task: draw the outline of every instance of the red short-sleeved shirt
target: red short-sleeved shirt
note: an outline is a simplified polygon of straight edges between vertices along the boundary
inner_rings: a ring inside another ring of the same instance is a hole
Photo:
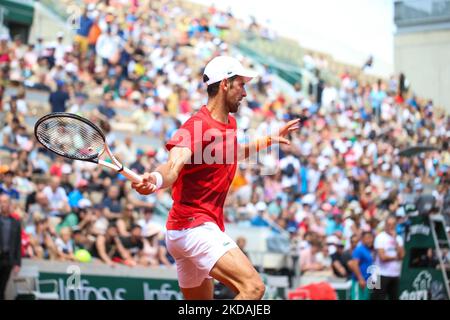
[[[230,186],[236,171],[237,161],[237,150],[236,121],[232,116],[228,116],[228,125],[212,119],[208,109],[204,106],[181,126],[166,146],[169,151],[176,146],[189,148],[193,153],[190,163],[185,164],[172,188],[172,196],[174,203],[169,215],[166,225],[168,230],[180,230],[195,227],[206,222],[216,223],[223,232],[224,230],[223,206]]]

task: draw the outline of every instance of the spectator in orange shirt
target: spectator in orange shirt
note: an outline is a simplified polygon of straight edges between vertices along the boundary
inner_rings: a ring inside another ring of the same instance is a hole
[[[89,50],[88,51],[88,55],[95,55],[95,48],[97,40],[101,34],[101,30],[99,26],[99,17],[97,16],[94,20],[89,31],[87,38]]]

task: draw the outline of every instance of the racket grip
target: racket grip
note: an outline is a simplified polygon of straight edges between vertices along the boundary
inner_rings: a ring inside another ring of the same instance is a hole
[[[131,181],[137,183],[141,183],[142,181],[142,177],[138,174],[131,170],[125,167],[124,166],[122,171],[120,171],[121,174]]]

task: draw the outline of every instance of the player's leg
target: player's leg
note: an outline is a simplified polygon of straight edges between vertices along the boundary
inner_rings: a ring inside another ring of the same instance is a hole
[[[206,270],[202,270],[197,264],[197,261],[192,257],[188,257],[193,253],[188,251],[179,253],[178,251],[180,243],[184,243],[184,241],[177,242],[169,242],[169,247],[168,245],[169,252],[173,252],[177,269],[177,276],[180,289],[183,295],[185,300],[212,300],[214,293],[214,281],[208,274]]]
[[[262,282],[261,278],[245,254],[238,248],[232,248],[223,255],[216,263],[210,272],[210,276],[211,276],[224,284],[237,293],[236,299],[258,300],[263,297],[265,289],[264,283]]]
[[[214,295],[214,279],[209,278],[204,280],[200,286],[191,288],[184,288],[180,287],[181,291],[183,295],[186,300],[212,300]]]
[[[168,232],[166,237],[168,250],[176,260],[177,270],[179,285],[186,299],[213,299],[213,282],[210,280],[205,283],[205,279],[212,277],[220,281],[232,290],[238,294],[237,299],[260,299],[264,292],[264,285],[255,269],[248,259],[237,246],[234,241],[219,229],[217,225],[210,223],[206,223],[202,225],[188,230],[179,232]]]

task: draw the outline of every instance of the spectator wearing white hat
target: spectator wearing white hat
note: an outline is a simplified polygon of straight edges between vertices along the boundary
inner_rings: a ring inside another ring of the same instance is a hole
[[[56,36],[57,38],[55,46],[54,58],[55,58],[56,63],[64,63],[64,57],[67,47],[63,42],[64,38],[64,32],[58,32]]]
[[[265,227],[270,226],[269,221],[268,223],[268,218],[266,210],[267,210],[267,206],[265,202],[261,201],[260,201],[256,204],[255,208],[256,206],[257,215],[251,219],[251,224],[252,226],[261,227]]]

